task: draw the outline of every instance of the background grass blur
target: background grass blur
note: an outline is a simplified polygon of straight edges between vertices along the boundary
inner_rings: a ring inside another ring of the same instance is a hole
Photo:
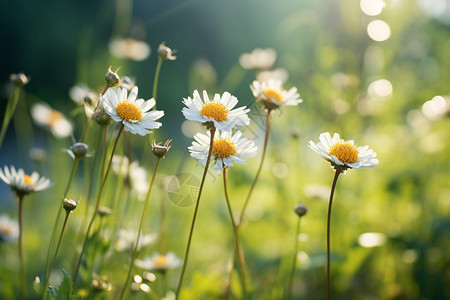
[[[159,43],[165,41],[169,47],[176,49],[177,60],[163,63],[158,91],[158,109],[166,111],[157,139],[173,138],[173,147],[161,164],[158,185],[152,197],[146,232],[157,232],[159,199],[168,202],[168,248],[179,256],[183,255],[193,207],[179,207],[171,203],[164,185],[164,177],[187,172],[200,179],[202,170],[188,154],[187,147],[193,140],[182,133],[182,98],[191,95],[194,89],[206,89],[211,93],[229,91],[244,105],[252,105],[252,123],[246,134],[263,146],[263,119],[259,114],[249,87],[256,74],[239,66],[239,56],[256,48],[274,48],[278,54],[275,67],[285,68],[290,75],[286,85],[297,87],[304,102],[297,107],[285,108],[273,116],[267,159],[248,211],[250,221],[241,230],[243,245],[255,289],[255,299],[280,299],[286,274],[283,267],[291,261],[297,218],[291,207],[301,201],[310,209],[302,221],[294,294],[303,299],[322,299],[325,294],[325,250],[327,197],[313,196],[330,187],[333,174],[328,164],[307,147],[308,140],[317,141],[320,132],[339,132],[343,138],[354,139],[358,145],[369,145],[378,155],[380,163],[375,170],[349,171],[338,183],[332,219],[332,275],[336,299],[450,299],[450,188],[449,163],[450,2],[445,0],[386,0],[386,6],[379,16],[364,15],[357,0],[334,0],[160,1],[10,1],[0,13],[1,60],[0,81],[3,85],[0,108],[3,113],[10,90],[8,74],[22,71],[31,78],[20,100],[16,119],[0,152],[0,166],[15,164],[29,171],[36,169],[54,182],[53,188],[27,198],[25,208],[25,257],[28,280],[42,275],[52,221],[68,178],[72,161],[61,149],[72,145],[71,139],[58,140],[31,123],[28,107],[42,100],[65,114],[75,125],[75,139],[81,135],[85,119],[67,93],[76,83],[83,83],[101,93],[107,66],[120,67],[119,75],[135,77],[141,97],[150,99]],[[191,251],[192,256],[187,269],[187,299],[210,299],[221,290],[232,251],[232,237],[222,189],[221,177],[211,172],[207,180]],[[75,238],[82,216],[86,185],[86,169],[80,168],[71,198],[81,200],[79,209],[74,212],[56,267],[69,269]],[[238,211],[256,171],[261,154],[229,170],[232,206]],[[151,55],[141,62],[113,57],[107,48],[113,37],[132,38],[144,41],[151,46]],[[0,291],[7,299],[14,294],[14,276],[17,266],[16,249],[13,245],[0,245]],[[150,137],[129,136],[133,158],[150,171],[155,162],[149,151]],[[367,24],[378,19],[385,21],[391,28],[391,37],[380,43],[367,36]],[[127,255],[114,260],[105,272],[114,287],[120,287]],[[15,217],[17,204],[7,186],[0,184],[0,210]],[[447,98],[447,111],[433,116],[423,111],[423,103],[439,95]],[[376,98],[368,90],[370,83],[386,78],[394,89],[387,97]],[[387,241],[378,247],[363,247],[357,237],[366,232],[380,232]],[[131,198],[125,226],[136,229],[142,203]],[[27,155],[32,146],[47,150],[47,160],[37,165]],[[116,177],[111,176],[105,198],[113,197]],[[169,273],[169,286],[174,287],[180,274],[178,270]],[[151,254],[158,246],[153,246],[141,252]]]

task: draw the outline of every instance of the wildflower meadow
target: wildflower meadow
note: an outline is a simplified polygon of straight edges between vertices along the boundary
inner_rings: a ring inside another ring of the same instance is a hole
[[[159,299],[170,300],[207,299],[268,299],[450,300],[450,30],[450,2],[446,0],[350,0],[146,1],[138,0],[51,2],[14,1],[1,13],[3,49],[1,74],[0,129],[0,299]]]

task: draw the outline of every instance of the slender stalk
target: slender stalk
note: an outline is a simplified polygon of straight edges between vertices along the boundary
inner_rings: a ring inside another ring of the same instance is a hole
[[[73,273],[74,283],[76,281],[83,256],[86,249],[87,243],[92,226],[97,215],[101,197],[111,166],[112,161],[120,136],[124,128],[123,123],[120,128],[113,146],[108,165],[98,192],[97,195],[96,204],[93,215],[89,223],[83,244],[81,253],[80,254],[75,268]]]
[[[158,61],[157,66],[155,71],[155,75],[154,79],[153,86],[152,98],[156,101],[157,94],[157,90],[160,73],[161,67],[164,60],[162,58],[158,57]],[[153,109],[156,109],[156,103],[155,106],[154,105]]]
[[[15,85],[13,93],[10,96],[6,107],[4,116],[1,130],[0,135],[0,148],[1,148],[7,129],[16,108],[19,98],[21,87],[17,85]]]
[[[152,177],[150,183],[149,189],[145,200],[144,207],[142,213],[140,224],[138,232],[135,246],[132,254],[131,263],[130,263],[126,279],[121,291],[121,293],[119,299],[122,300],[124,297],[126,293],[131,274],[135,259],[137,254],[137,250],[139,246],[140,235],[141,233],[144,221],[145,215],[153,186],[157,171],[161,158],[158,158],[156,163]]]
[[[247,293],[246,276],[246,268],[244,258],[240,244],[238,232],[238,226],[236,223],[231,207],[228,193],[227,182],[227,174],[228,168],[224,165],[223,172],[223,179],[226,202],[228,210],[231,220],[233,229],[234,237],[234,250],[232,267],[229,278],[231,279],[234,268],[234,260],[237,253],[239,267],[241,272],[241,283],[243,294],[243,298],[245,299]],[[231,284],[231,281],[228,283]],[[231,286],[230,289],[231,291]]]
[[[297,225],[294,242],[294,252],[290,273],[288,279],[288,285],[286,290],[285,291],[283,299],[291,299],[292,297],[292,291],[294,278],[295,274],[297,258],[298,248],[298,238],[300,231],[300,223],[301,217],[298,217]]]
[[[60,247],[63,236],[67,223],[70,213],[70,211],[66,211],[66,215],[64,221],[60,234],[56,249],[54,254],[50,268],[47,274],[45,279],[44,284],[43,293],[44,291],[43,299],[45,299],[47,294],[47,292],[46,292],[49,282],[49,278],[52,271],[54,267],[56,260],[57,255]]]
[[[265,136],[262,155],[260,163],[255,177],[248,194],[243,206],[239,219],[239,223],[237,224],[238,228],[240,227],[243,221],[245,213],[247,207],[253,191],[256,184],[258,180],[263,164],[265,157],[268,142],[270,123],[270,117],[271,111],[270,109],[267,113],[266,121]]]
[[[56,232],[59,222],[63,208],[62,206],[64,202],[64,200],[67,196],[70,190],[73,180],[75,176],[79,161],[79,159],[77,156],[74,160],[72,167],[71,173],[64,193],[62,199],[61,204],[59,207],[58,211],[52,230],[49,243],[48,252],[46,260],[46,268],[45,277],[46,279],[49,275],[50,254],[54,244],[56,237]]]
[[[20,294],[20,299],[26,299],[26,287],[25,272],[24,268],[23,247],[23,230],[22,221],[23,199],[24,195],[18,195],[19,201],[18,213],[19,231],[19,239],[18,244],[20,267],[19,272]]]
[[[330,270],[330,231],[331,213],[333,197],[336,185],[338,178],[342,171],[336,170],[332,185],[328,209],[327,224],[327,288],[328,300],[332,299],[331,298],[331,289]]]
[[[197,199],[194,211],[194,213],[190,229],[188,241],[181,273],[176,293],[176,299],[179,299],[179,295],[181,290],[182,285],[187,264],[192,236],[195,224],[197,214],[200,200],[204,184],[208,170],[211,158],[215,132],[215,128],[210,130],[211,139],[210,137],[210,145],[204,171],[201,182]]]
[[[80,138],[80,142],[83,142],[86,136],[87,132],[90,127],[91,126],[94,115],[94,113],[88,120],[86,125]],[[109,88],[109,86],[110,85],[106,84],[101,94],[101,96],[103,96]],[[101,105],[99,100],[96,106],[96,109],[98,105]],[[96,110],[95,108],[94,111]]]

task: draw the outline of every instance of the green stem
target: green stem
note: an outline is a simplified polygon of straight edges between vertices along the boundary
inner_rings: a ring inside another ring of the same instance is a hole
[[[227,174],[228,168],[224,165],[223,172],[223,179],[226,202],[228,210],[232,224],[234,236],[234,255],[233,253],[234,258],[232,264],[232,269],[230,270],[230,274],[229,278],[231,279],[234,268],[234,260],[237,253],[239,267],[241,271],[241,282],[243,294],[243,298],[245,299],[247,294],[246,275],[246,269],[245,262],[242,250],[239,239],[238,231],[238,227],[235,221],[232,211],[229,198],[227,186]],[[231,285],[231,281],[228,283]],[[229,290],[231,290],[231,286],[230,286]]]
[[[83,244],[81,253],[80,253],[75,269],[73,273],[73,279],[75,283],[76,281],[81,263],[84,253],[86,249],[87,243],[92,226],[97,215],[101,197],[111,166],[112,161],[120,136],[124,129],[124,125],[122,124],[117,135],[110,157],[109,161],[108,166],[104,175],[103,174],[103,179],[101,185],[97,194],[96,204],[93,215],[89,223]]]
[[[215,132],[215,128],[210,130],[210,143],[207,160],[205,166],[204,172],[202,178],[196,203],[193,217],[190,229],[188,241],[181,273],[176,293],[176,299],[179,299],[179,295],[181,290],[188,259],[192,236],[195,224],[197,214],[200,200],[204,184],[208,170],[211,158]]]
[[[155,71],[155,75],[153,84],[153,88],[152,97],[155,101],[155,103],[156,103],[157,91],[158,84],[160,73],[161,67],[164,60],[162,58],[158,57],[158,61],[157,66]],[[156,104],[153,108],[154,109],[156,109]]]
[[[56,260],[57,255],[60,247],[63,236],[67,223],[70,213],[70,211],[66,211],[66,215],[64,221],[60,234],[56,249],[54,254],[50,268],[47,274],[44,282],[43,295],[43,299],[46,299],[47,292],[46,292],[49,282],[49,278],[52,271],[54,267]]]
[[[298,238],[300,231],[300,223],[301,217],[298,217],[297,226],[294,241],[294,254],[293,256],[291,268],[288,280],[288,285],[286,290],[285,291],[283,299],[291,299],[292,297],[292,291],[294,278],[295,274],[297,258],[298,248]]]
[[[161,158],[158,158],[155,167],[151,180],[148,192],[145,200],[144,207],[142,213],[140,224],[138,232],[135,246],[132,254],[131,263],[130,263],[126,279],[119,298],[121,300],[123,299],[126,293],[131,274],[135,259],[136,259],[137,252],[139,245],[140,236],[142,229],[146,212],[152,189],[156,175],[159,164]]]
[[[0,148],[1,148],[7,129],[16,108],[19,98],[21,87],[17,85],[15,85],[13,93],[10,96],[6,107],[1,130],[0,135]]]
[[[332,185],[328,209],[327,224],[327,288],[328,300],[331,300],[331,289],[330,270],[330,233],[331,213],[333,197],[336,185],[338,178],[341,173],[341,171],[336,170]]]
[[[79,158],[75,157],[72,167],[71,173],[64,193],[62,199],[61,204],[58,209],[58,211],[52,230],[51,234],[50,239],[46,261],[46,268],[45,277],[46,279],[49,275],[50,254],[52,251],[56,237],[56,232],[59,222],[63,208],[62,206],[69,192],[74,178],[76,173],[77,167],[79,162]]]
[[[19,201],[18,221],[19,223],[19,239],[18,244],[20,267],[19,272],[20,294],[20,299],[24,300],[26,297],[25,291],[26,289],[25,270],[24,269],[23,246],[23,234],[22,217],[23,199],[24,195],[18,195]]]
[[[247,207],[253,191],[255,187],[262,169],[263,163],[265,158],[268,141],[270,124],[270,117],[271,111],[270,109],[267,113],[266,121],[265,136],[262,155],[260,163],[255,177],[248,194],[243,206],[239,219],[239,224],[238,222],[237,226],[240,227],[243,221],[245,213]]]

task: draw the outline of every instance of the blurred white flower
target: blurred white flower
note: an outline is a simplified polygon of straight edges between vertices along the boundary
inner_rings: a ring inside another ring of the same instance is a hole
[[[50,187],[51,183],[50,180],[40,175],[36,172],[34,172],[30,175],[25,174],[24,170],[20,169],[16,170],[14,166],[10,166],[9,169],[6,165],[3,170],[0,167],[0,177],[5,183],[9,185],[14,192],[19,196],[25,195],[34,192],[40,191]]]
[[[83,104],[85,100],[85,98],[92,98],[90,99],[98,98],[97,94],[95,93],[87,87],[87,85],[80,83],[70,88],[69,93],[70,98],[76,103],[79,104]]]
[[[145,42],[132,39],[128,38],[129,39],[124,39],[116,37],[117,38],[113,38],[109,44],[109,50],[112,55],[118,58],[122,59],[124,58],[136,61],[141,61],[146,59],[150,54],[151,49],[149,45]]]
[[[126,178],[131,186],[132,190],[136,193],[139,200],[144,200],[149,189],[148,176],[146,169],[139,165],[139,161],[134,161],[130,163],[128,158],[124,156],[114,155],[112,162],[112,168],[113,172]]]
[[[131,251],[134,249],[137,235],[137,231],[136,231],[132,229],[122,229],[119,231],[119,235],[117,243],[115,249],[120,252],[127,251]],[[149,245],[155,242],[157,238],[157,234],[149,234],[143,235],[141,234],[139,241],[138,249],[142,249],[141,248]]]
[[[256,99],[264,104],[267,109],[275,109],[285,105],[294,106],[304,101],[298,97],[300,97],[297,91],[297,88],[293,87],[288,91],[283,88],[283,83],[279,80],[270,79],[267,81],[260,82],[255,80],[250,87]]]
[[[303,193],[304,193],[306,197],[320,199],[324,199],[324,200],[328,199],[331,190],[329,186],[321,185],[308,185],[304,187]]]
[[[387,239],[385,235],[386,234],[381,233],[371,232],[361,234],[358,238],[358,242],[360,246],[368,248],[373,247],[381,246],[385,244]]]
[[[271,48],[264,49],[256,48],[250,53],[245,53],[240,56],[239,61],[240,65],[245,69],[258,69],[262,70],[271,68],[274,64],[276,60],[277,55],[275,50]]]
[[[14,220],[11,219],[8,215],[4,214],[0,216],[0,242],[9,242],[13,241],[17,239],[19,235],[19,229],[18,222]]]
[[[181,265],[181,260],[172,252],[168,252],[166,255],[154,252],[150,257],[143,258],[145,260],[136,260],[135,263],[138,266],[144,269],[149,270],[164,272],[164,271],[176,268]]]
[[[35,123],[50,131],[54,136],[58,138],[62,138],[70,136],[73,132],[73,128],[70,122],[66,119],[62,113],[51,108],[48,104],[44,103],[35,103],[31,108],[31,115]]]
[[[278,69],[271,70],[267,70],[259,72],[256,76],[256,80],[261,82],[271,80],[269,79],[279,80],[284,83],[288,80],[289,76],[289,74],[287,70],[283,68],[276,68]]]

